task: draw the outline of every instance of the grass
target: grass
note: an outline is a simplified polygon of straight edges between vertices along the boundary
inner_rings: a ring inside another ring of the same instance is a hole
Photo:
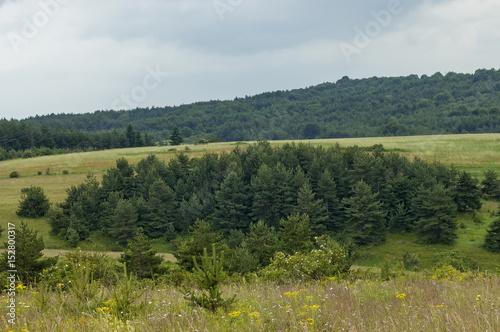
[[[474,276],[459,274],[439,279],[434,278],[404,277],[384,282],[375,280],[339,281],[333,278],[306,284],[290,284],[282,285],[257,281],[250,283],[236,282],[223,286],[224,294],[237,294],[238,302],[226,311],[211,312],[189,304],[177,288],[164,284],[142,284],[141,293],[130,299],[130,316],[121,319],[114,311],[115,305],[112,286],[102,290],[103,298],[92,305],[80,303],[71,292],[49,291],[42,289],[19,289],[17,297],[18,320],[15,328],[7,322],[6,305],[0,307],[0,324],[6,327],[3,331],[35,331],[39,332],[80,331],[84,332],[131,331],[151,332],[162,331],[199,331],[214,332],[237,331],[354,331],[500,331],[500,277]],[[2,294],[0,301],[6,303],[9,299]]]

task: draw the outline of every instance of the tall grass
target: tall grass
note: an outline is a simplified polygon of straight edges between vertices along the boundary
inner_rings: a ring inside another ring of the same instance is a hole
[[[42,332],[75,331],[135,331],[139,332],[174,331],[208,331],[213,332],[236,331],[453,331],[500,331],[500,278],[480,276],[472,278],[460,275],[443,279],[416,277],[397,279],[386,282],[366,280],[350,281],[338,281],[333,278],[308,284],[291,284],[283,285],[259,282],[246,283],[240,282],[224,286],[224,292],[237,294],[237,303],[227,311],[212,312],[190,305],[176,288],[162,284],[158,285],[146,284],[140,285],[142,295],[134,301],[141,304],[131,307],[130,316],[122,316],[113,311],[116,304],[114,289],[108,288],[103,290],[104,297],[100,305],[77,310],[62,304],[75,302],[74,293],[36,289],[20,290],[18,297],[18,325],[14,328],[6,321],[5,308],[0,309],[0,324],[7,327],[4,331],[33,331]],[[4,294],[0,300],[7,301]]]

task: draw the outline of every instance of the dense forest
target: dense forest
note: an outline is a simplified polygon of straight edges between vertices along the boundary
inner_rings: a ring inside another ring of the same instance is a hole
[[[267,141],[222,154],[210,154],[191,159],[182,153],[166,164],[153,155],[132,166],[124,159],[117,160],[116,167],[110,168],[100,181],[90,175],[84,184],[68,188],[66,200],[48,214],[53,233],[61,236],[75,246],[96,231],[115,240],[120,245],[125,245],[139,227],[149,238],[163,238],[174,243],[196,229],[205,235],[214,234],[204,245],[205,247],[224,238],[231,246],[246,248],[260,265],[265,265],[274,252],[287,246],[278,240],[280,231],[292,251],[309,244],[315,236],[328,235],[346,244],[363,246],[383,243],[387,232],[416,232],[425,243],[453,243],[456,236],[456,212],[471,212],[480,209],[482,195],[480,186],[469,174],[437,163],[428,163],[418,159],[411,161],[394,152],[386,152],[381,145],[373,146],[367,151],[357,147],[342,148],[338,146],[325,148],[302,144],[289,144],[272,149]],[[490,180],[498,192],[498,176],[491,174]],[[268,246],[265,253],[260,252],[263,240]]]
[[[171,107],[155,107],[130,110],[109,110],[85,114],[55,114],[24,119],[22,123],[64,130],[78,130],[89,132],[124,130],[130,123],[136,129],[149,135],[153,141],[168,139],[174,127],[179,127],[181,135],[190,143],[202,139],[228,141],[329,138],[373,136],[478,133],[500,132],[500,71],[480,69],[473,74],[454,73],[400,77],[375,77],[363,79],[352,79],[344,77],[335,83],[325,83],[301,89],[270,92],[229,101],[209,101]]]
[[[44,124],[39,128],[31,123],[2,120],[0,120],[0,161],[9,159],[20,158],[29,158],[38,156],[74,152],[120,148],[151,146],[153,142],[147,134],[143,134],[135,129],[129,124],[125,130],[117,130],[93,132],[55,128],[51,128]]]

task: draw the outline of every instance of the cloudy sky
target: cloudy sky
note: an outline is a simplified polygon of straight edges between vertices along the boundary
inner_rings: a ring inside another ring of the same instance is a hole
[[[478,68],[499,69],[500,39],[500,1],[494,0],[190,0],[0,0],[0,118],[24,118],[38,114],[92,112],[100,110],[173,105],[215,99],[225,100],[270,91],[300,88],[327,82],[334,82],[346,75],[352,78],[430,74],[449,71],[473,73]]]

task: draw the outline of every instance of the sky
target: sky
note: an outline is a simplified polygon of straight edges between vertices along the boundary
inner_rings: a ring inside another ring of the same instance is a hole
[[[17,119],[52,113],[85,113],[101,110],[172,106],[200,101],[233,99],[271,91],[302,88],[327,82],[335,82],[344,76],[355,78],[433,74],[439,72],[473,73],[476,69],[500,69],[500,0],[218,0],[0,0],[0,118]]]

